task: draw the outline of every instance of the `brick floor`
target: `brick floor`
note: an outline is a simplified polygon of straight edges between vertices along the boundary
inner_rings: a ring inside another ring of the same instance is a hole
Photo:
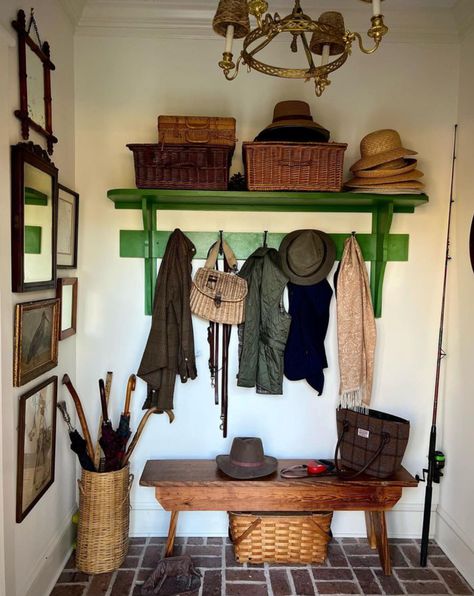
[[[428,567],[419,568],[419,541],[408,539],[395,539],[390,541],[393,569],[393,574],[389,577],[384,576],[380,568],[378,559],[369,548],[366,540],[354,538],[333,539],[330,545],[326,562],[320,565],[294,565],[270,564],[256,565],[238,564],[233,555],[233,548],[226,538],[181,537],[176,540],[175,554],[189,553],[202,574],[201,589],[191,596],[305,596],[337,594],[382,595],[414,594],[434,596],[438,594],[469,595],[474,592],[435,542],[430,545]],[[50,596],[140,596],[141,585],[152,572],[153,567],[163,555],[165,541],[163,537],[131,538],[129,552],[121,568],[114,572],[90,577],[75,568],[74,555],[69,559]]]

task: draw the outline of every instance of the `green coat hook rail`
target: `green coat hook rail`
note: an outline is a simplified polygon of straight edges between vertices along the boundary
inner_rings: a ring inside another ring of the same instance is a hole
[[[389,195],[342,193],[309,193],[198,191],[174,191],[155,189],[114,189],[108,191],[108,198],[114,202],[116,209],[141,209],[143,218],[143,230],[120,230],[120,256],[145,259],[145,314],[151,314],[157,273],[157,259],[163,256],[170,231],[157,231],[157,210],[295,212],[363,212],[372,214],[372,234],[358,234],[357,238],[366,261],[371,262],[370,277],[372,299],[376,318],[381,316],[383,283],[386,265],[390,261],[408,261],[409,236],[405,234],[389,234],[393,213],[413,213],[416,207],[429,201],[427,195]],[[225,236],[232,247],[238,259],[246,259],[263,241],[263,229],[261,233],[235,232],[225,232]],[[196,246],[196,258],[205,259],[209,247],[217,238],[217,232],[204,232],[185,232]],[[349,237],[350,233],[330,234],[337,246],[337,260],[341,257],[345,238]],[[278,247],[285,233],[268,233],[267,246]]]

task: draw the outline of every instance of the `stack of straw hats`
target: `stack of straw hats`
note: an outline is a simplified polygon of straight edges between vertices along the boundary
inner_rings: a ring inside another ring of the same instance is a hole
[[[406,193],[413,194],[423,192],[424,184],[419,180],[424,174],[417,167],[417,159],[406,157],[416,155],[417,152],[403,147],[399,133],[391,128],[373,132],[365,136],[360,143],[361,158],[349,168],[355,177],[346,182],[346,186],[355,192],[367,192],[387,194],[399,194]]]

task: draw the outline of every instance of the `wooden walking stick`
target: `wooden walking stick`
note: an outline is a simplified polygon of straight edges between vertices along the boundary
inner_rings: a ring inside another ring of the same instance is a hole
[[[158,408],[154,407],[147,410],[143,416],[140,422],[136,432],[122,460],[122,467],[126,466],[140,438],[146,424],[150,416],[155,413],[162,413],[163,411]],[[165,410],[164,412],[168,415],[170,423],[172,423],[175,417],[171,410]]]
[[[94,461],[94,450],[88,426],[82,406],[80,399],[67,373],[63,375],[62,384],[66,386],[74,402],[76,410],[87,447],[87,453],[91,460]]]

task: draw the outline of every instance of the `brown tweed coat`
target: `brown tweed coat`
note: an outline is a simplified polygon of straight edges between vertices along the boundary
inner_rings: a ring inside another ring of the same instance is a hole
[[[191,284],[191,262],[195,252],[195,246],[179,229],[175,229],[168,241],[157,279],[154,301],[151,329],[137,375],[148,383],[148,393],[143,408],[157,407],[163,410],[173,410],[173,397],[176,377],[179,373],[182,382],[196,378],[197,374],[196,370],[193,332],[189,300]]]

